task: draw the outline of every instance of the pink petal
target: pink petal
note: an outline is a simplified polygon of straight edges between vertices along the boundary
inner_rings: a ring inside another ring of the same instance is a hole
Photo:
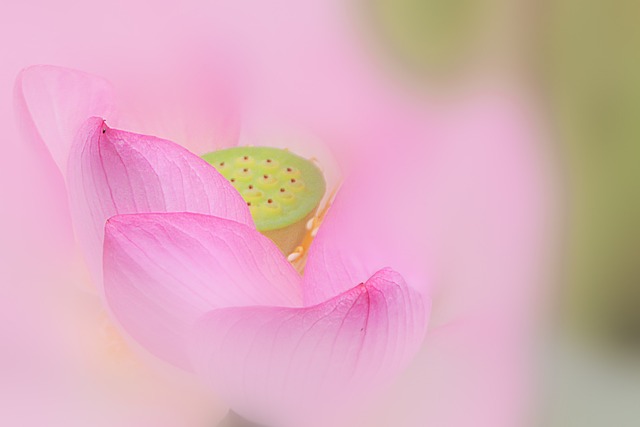
[[[211,380],[212,384],[225,393],[232,407],[247,417],[276,425],[285,425],[294,418],[303,426],[323,415],[334,414],[359,401],[400,369],[417,350],[425,332],[428,306],[420,295],[410,289],[399,274],[390,269],[382,269],[367,281],[330,300],[318,305],[302,308],[270,307],[239,307],[214,310],[203,318],[196,329],[193,349],[196,369]]]
[[[363,282],[378,270],[387,266],[391,266],[402,274],[413,288],[425,290],[428,275],[427,271],[426,252],[417,252],[406,246],[406,241],[398,231],[402,219],[395,215],[387,215],[389,211],[382,208],[377,196],[373,197],[358,188],[343,187],[338,193],[311,246],[304,273],[304,300],[307,305],[319,303],[349,289],[349,284]]]
[[[112,91],[108,82],[98,77],[80,71],[54,66],[33,66],[22,70],[15,83],[15,97],[17,110],[21,124],[32,141],[45,143],[54,160],[65,176],[67,169],[67,160],[76,132],[87,119],[93,116],[109,117],[112,110]]]
[[[99,118],[92,118],[86,122],[78,134],[71,154],[68,175],[70,197],[78,238],[87,255],[89,263],[97,281],[101,278],[102,247],[104,226],[106,219],[116,214],[159,212],[179,212],[184,211],[210,214],[234,220],[246,224],[253,224],[248,208],[236,190],[211,166],[200,158],[174,143],[158,138],[111,129]]]
[[[255,304],[295,306],[300,304],[300,277],[273,243],[250,226],[222,218],[190,213],[168,213],[115,216],[108,221],[105,232],[104,259],[105,292],[110,308],[124,328],[131,336],[158,356],[181,366],[186,364],[183,355],[186,332],[195,320],[213,308]]]

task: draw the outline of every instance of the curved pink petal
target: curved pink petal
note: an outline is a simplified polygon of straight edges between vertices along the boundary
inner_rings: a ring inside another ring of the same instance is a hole
[[[150,136],[136,134],[108,128],[101,118],[90,118],[78,133],[70,158],[68,177],[69,194],[78,238],[84,249],[96,280],[101,281],[102,246],[105,221],[110,217],[119,214],[157,212],[192,212],[208,214],[230,219],[246,224],[253,224],[248,207],[234,188],[211,166],[203,160],[175,143]]]
[[[338,193],[312,244],[305,267],[304,282],[304,300],[307,305],[320,303],[349,289],[349,284],[363,282],[378,270],[387,266],[391,266],[405,277],[409,286],[425,291],[428,276],[426,259],[429,255],[424,251],[418,252],[407,245],[403,235],[397,231],[403,219],[393,212],[382,208],[377,196],[369,194],[359,188],[350,188],[343,186]]]
[[[250,226],[222,218],[190,213],[165,213],[115,216],[107,221],[104,249],[104,283],[107,302],[118,320],[131,336],[158,356],[181,366],[186,364],[183,353],[187,331],[196,319],[213,308],[244,305],[276,305],[295,306],[300,304],[300,277],[273,243]]]
[[[207,314],[198,324],[195,334],[193,349],[195,367],[226,395],[232,407],[246,416],[261,422],[270,421],[282,426],[294,419],[301,425],[306,425],[324,415],[336,413],[350,405],[355,404],[400,369],[417,350],[424,336],[428,306],[420,295],[410,289],[399,274],[390,269],[382,269],[366,281],[342,294],[319,305],[301,308],[271,307],[243,307],[219,309]]]
[[[54,66],[32,66],[21,71],[15,83],[15,103],[20,123],[29,139],[44,142],[62,173],[66,175],[68,157],[76,132],[87,119],[93,116],[110,117],[113,107],[113,96],[111,87],[106,80],[80,71]]]

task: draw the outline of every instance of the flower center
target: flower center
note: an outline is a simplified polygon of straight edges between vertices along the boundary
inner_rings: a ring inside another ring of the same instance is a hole
[[[267,147],[236,147],[209,153],[201,157],[217,169],[234,187],[238,191],[249,207],[257,229],[275,242],[285,254],[291,253],[302,241],[306,230],[305,226],[308,221],[313,218],[326,190],[326,185],[322,172],[315,164],[286,150]]]

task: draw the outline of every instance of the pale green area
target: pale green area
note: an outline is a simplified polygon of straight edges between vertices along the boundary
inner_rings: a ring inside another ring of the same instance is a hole
[[[640,344],[640,2],[615,0],[554,0],[551,4],[542,32],[544,36],[543,63],[562,145],[566,159],[569,182],[570,229],[568,283],[564,306],[573,327],[585,335],[607,345],[626,349]]]
[[[206,154],[202,157],[228,179],[248,204],[257,229],[261,231],[267,231],[279,229],[289,226],[303,219],[317,207],[325,192],[326,186],[323,174],[314,163],[285,150],[266,147],[236,147]]]
[[[371,0],[367,2],[378,39],[397,61],[412,69],[416,73],[428,72],[431,77],[445,73],[454,73],[464,62],[466,57],[472,50],[484,17],[491,1],[483,0]]]

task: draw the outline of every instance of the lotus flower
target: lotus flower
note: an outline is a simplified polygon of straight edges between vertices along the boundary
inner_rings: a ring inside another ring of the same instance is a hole
[[[400,274],[384,264],[363,264],[356,254],[327,261],[330,247],[339,235],[320,231],[310,250],[304,282],[278,248],[255,229],[247,204],[215,168],[180,146],[166,140],[110,129],[101,118],[91,118],[80,128],[71,148],[65,147],[66,137],[48,137],[62,153],[69,149],[68,161],[62,154],[58,163],[68,165],[67,185],[75,219],[76,233],[100,287],[104,240],[104,294],[113,313],[130,335],[163,359],[212,377],[233,406],[260,420],[281,417],[285,407],[317,417],[326,400],[351,402],[344,397],[362,394],[364,383],[369,386],[404,364],[417,349],[425,333],[428,305]],[[72,71],[46,68],[27,70],[18,82],[27,101],[31,85],[24,86],[24,79],[37,72],[43,77],[36,82],[48,85],[75,94],[84,93],[78,114],[108,109],[103,82]],[[259,331],[264,341],[254,344],[250,351],[242,346]],[[340,201],[329,213],[328,222],[340,221]],[[37,118],[39,112],[25,101],[25,109]],[[51,131],[38,119],[41,134]],[[270,363],[262,359],[271,351]],[[179,212],[174,214],[155,214],[149,212]],[[308,402],[316,403],[311,412]],[[246,369],[254,372],[248,379]]]
[[[136,284],[153,283],[164,270],[147,268],[125,236],[153,227],[174,226],[184,238],[192,225],[202,231],[219,221],[242,230],[236,237],[272,245],[253,231],[245,204],[230,191],[224,204],[216,204],[219,189],[230,187],[198,157],[168,141],[103,127],[102,117],[123,128],[172,138],[201,155],[197,142],[232,144],[235,125],[206,127],[195,126],[197,137],[191,139],[162,128],[194,116],[179,111],[158,122],[135,123],[130,115],[115,114],[107,83],[86,74],[44,67],[27,70],[16,88],[26,138],[33,139],[44,166],[33,171],[44,176],[42,187],[52,190],[42,202],[48,213],[32,223],[43,232],[68,236],[67,187],[74,211],[74,226],[96,286],[103,292],[101,243],[104,223],[112,215],[137,212],[136,203],[158,210],[194,210],[198,212],[115,217],[109,224],[106,242],[109,254],[105,265],[128,265],[131,269],[105,270],[104,295],[122,326],[137,341],[166,359],[191,368],[217,383],[213,386],[248,415],[260,417],[282,409],[280,399],[298,388],[303,405],[317,410],[336,402],[308,399],[312,391],[321,396],[345,380],[338,375],[349,368],[350,357],[338,368],[324,351],[312,354],[309,363],[321,370],[323,362],[337,368],[322,383],[313,381],[321,372],[310,369],[308,378],[317,388],[287,382],[281,394],[268,394],[268,386],[277,386],[270,376],[262,387],[248,374],[241,385],[236,369],[246,365],[248,372],[267,375],[250,353],[244,362],[228,354],[249,345],[242,338],[234,343],[239,347],[211,353],[221,331],[216,328],[215,316],[242,316],[246,304],[263,304],[255,315],[271,327],[283,316],[293,319],[303,303],[316,308],[340,298],[353,301],[356,314],[366,296],[376,295],[383,279],[397,282],[397,289],[415,294],[414,286],[427,296],[423,271],[426,267],[435,289],[432,328],[405,380],[381,407],[387,418],[377,416],[377,423],[399,418],[398,425],[512,425],[518,414],[522,381],[510,369],[515,356],[511,339],[526,317],[527,298],[537,278],[533,270],[539,232],[539,160],[531,153],[533,137],[527,113],[521,121],[521,107],[505,98],[481,95],[461,107],[431,115],[428,123],[415,126],[425,115],[402,122],[394,106],[378,110],[363,144],[367,166],[352,174],[317,234],[297,300],[287,299],[296,284],[270,278],[266,287],[252,287],[247,300],[226,302],[236,308],[215,308],[207,302],[191,310],[190,300],[166,300],[169,294],[148,295],[147,305],[136,306]],[[357,369],[344,394],[384,379],[386,373],[397,372],[403,359],[398,353],[383,359],[378,352]],[[129,150],[132,172],[128,179],[139,179],[145,186],[115,186],[122,192],[106,195],[105,177],[128,184],[116,156],[136,144],[154,146],[157,157],[136,158]],[[185,348],[167,348],[166,337],[153,335],[147,322],[165,322],[157,310],[159,302],[173,305],[168,333],[185,343]],[[277,252],[268,257],[264,248],[263,266],[282,266],[282,276],[291,276],[291,269]],[[162,252],[163,261],[177,271],[185,267],[173,263],[168,248],[154,243],[144,248]],[[202,274],[189,283],[196,286],[214,266],[200,265],[190,272]],[[62,167],[63,179],[55,174],[44,145]],[[95,159],[103,148],[110,148],[111,160],[103,164]],[[150,196],[159,188],[169,188],[171,197],[161,200]],[[184,183],[202,196],[181,199]],[[245,268],[242,275],[229,274],[229,280],[256,274],[256,269]],[[126,283],[132,274],[146,275],[146,282]],[[371,378],[364,374],[377,363],[384,368]],[[260,334],[255,346],[267,345],[272,336]],[[42,249],[44,261],[57,261],[56,254]],[[48,243],[40,238],[30,247],[37,251]],[[470,403],[464,412],[456,409],[460,398]],[[207,117],[231,117],[224,108]],[[252,333],[255,325],[248,319],[241,328]],[[222,186],[200,187],[201,180],[217,182]],[[190,332],[182,327],[203,315]],[[49,239],[72,247],[68,237]],[[182,168],[196,172],[185,182]],[[190,253],[182,262],[201,262]],[[190,250],[203,249],[188,239]],[[374,333],[382,345],[386,334]],[[368,341],[351,340],[351,344],[368,345]],[[346,280],[323,280],[330,275]],[[337,338],[337,350],[346,343]],[[419,335],[407,333],[408,342]],[[150,236],[131,235],[141,241]],[[208,233],[196,234],[206,241]],[[144,107],[156,107],[154,100]]]

